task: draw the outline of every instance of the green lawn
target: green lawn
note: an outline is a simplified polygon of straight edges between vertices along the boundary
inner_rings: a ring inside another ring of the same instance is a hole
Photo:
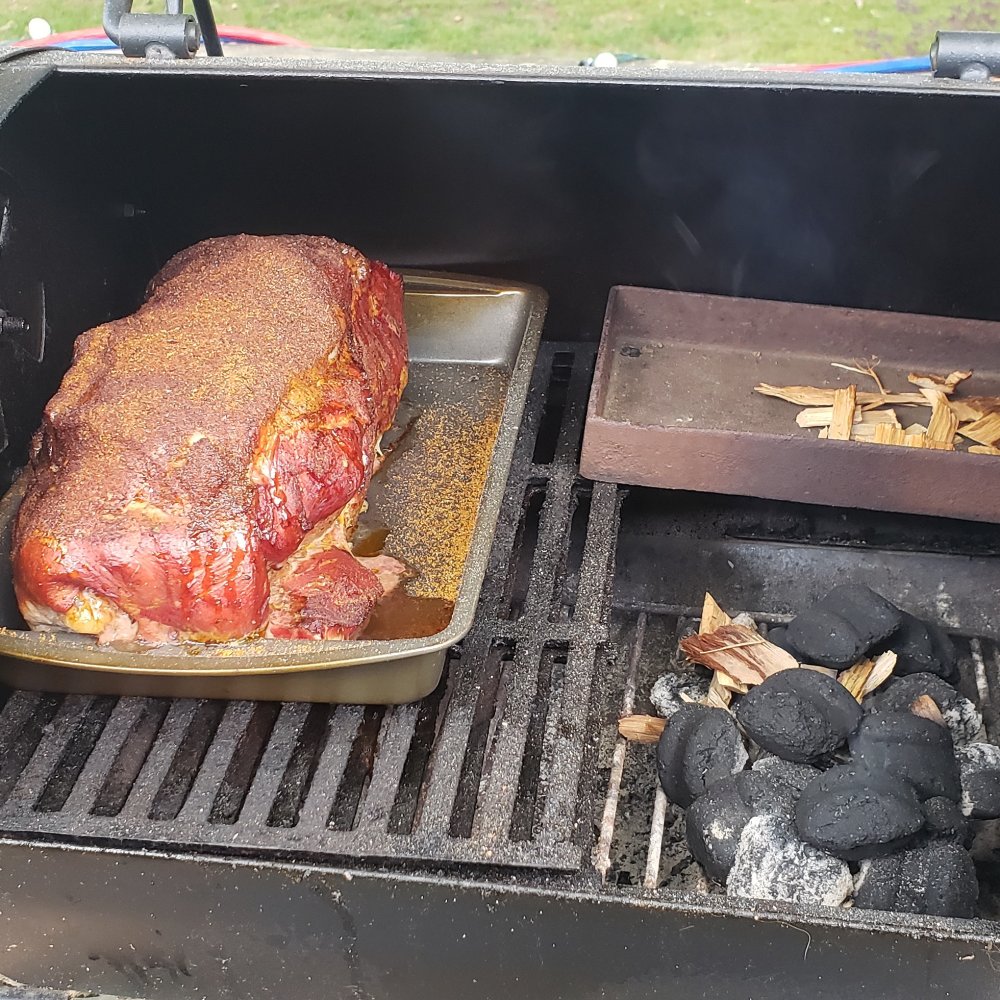
[[[605,0],[326,0],[220,0],[215,5],[218,22],[277,30],[319,45],[468,54],[479,57],[550,57],[575,60],[605,50],[684,60],[780,63],[833,61],[926,53],[936,28],[988,29],[1000,27],[1000,0],[634,0],[626,4]],[[101,0],[4,0],[0,5],[0,38],[22,35],[29,16],[45,16],[57,31],[93,26],[99,19]],[[137,2],[134,9],[155,9],[156,4]]]

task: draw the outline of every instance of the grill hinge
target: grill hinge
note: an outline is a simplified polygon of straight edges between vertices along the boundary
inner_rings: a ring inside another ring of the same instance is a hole
[[[132,13],[132,0],[104,0],[103,26],[108,37],[119,46],[125,56],[165,59],[186,59],[195,56],[202,39],[209,56],[222,56],[222,50],[210,0],[192,0],[197,17],[183,12],[183,0],[167,0],[162,13]]]

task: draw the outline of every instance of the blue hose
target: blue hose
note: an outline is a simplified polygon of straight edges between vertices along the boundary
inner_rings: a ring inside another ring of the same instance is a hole
[[[871,62],[865,62],[818,70],[819,72],[848,73],[897,74],[931,72],[930,56],[918,56],[889,59]]]

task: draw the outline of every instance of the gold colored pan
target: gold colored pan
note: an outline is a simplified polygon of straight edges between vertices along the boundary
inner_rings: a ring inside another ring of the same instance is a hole
[[[392,452],[368,491],[369,508],[358,531],[358,546],[381,546],[419,574],[407,584],[407,598],[381,608],[366,637],[348,641],[255,640],[229,644],[120,648],[98,645],[90,636],[28,631],[19,614],[11,586],[10,533],[24,487],[17,483],[0,501],[0,681],[17,688],[95,694],[387,704],[415,701],[432,691],[440,679],[447,649],[470,631],[485,572],[548,302],[543,291],[534,287],[445,274],[404,272],[410,345],[410,380],[401,405]]]

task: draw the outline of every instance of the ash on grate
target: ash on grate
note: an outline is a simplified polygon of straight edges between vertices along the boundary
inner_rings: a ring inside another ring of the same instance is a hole
[[[852,901],[858,906],[966,918],[974,913],[979,885],[969,849],[984,821],[1000,818],[1000,747],[978,741],[983,719],[977,707],[953,686],[958,678],[954,645],[938,624],[916,619],[864,585],[844,585],[767,636],[800,661],[827,669],[775,669],[758,680],[730,677],[731,709],[676,703],[690,679],[658,682],[657,708],[669,718],[657,747],[661,787],[674,807],[684,807],[688,849],[710,877],[732,896],[839,906]]]

